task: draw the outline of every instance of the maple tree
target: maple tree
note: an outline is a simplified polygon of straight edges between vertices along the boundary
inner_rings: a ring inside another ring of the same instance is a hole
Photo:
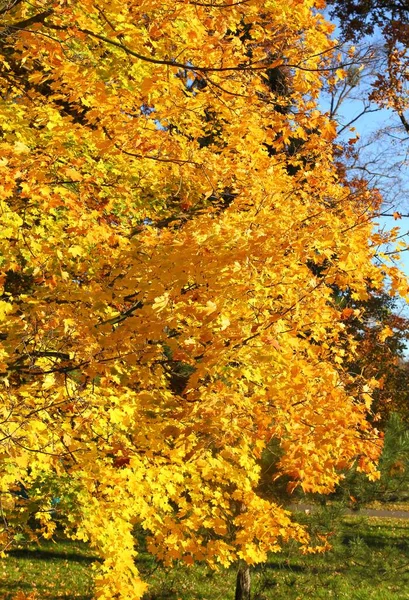
[[[380,238],[372,234],[371,218],[379,210],[380,195],[346,183],[333,161],[335,124],[316,107],[323,79],[343,76],[332,71],[332,27],[319,12],[320,1],[244,0],[222,2],[135,0],[38,1],[11,0],[0,7],[1,171],[0,209],[1,271],[0,330],[1,394],[1,498],[3,551],[36,517],[39,535],[53,536],[56,509],[68,534],[91,542],[103,560],[96,574],[97,598],[139,599],[147,587],[138,577],[133,529],[138,524],[148,533],[148,550],[167,564],[176,559],[225,567],[236,561],[257,564],[291,538],[310,551],[308,533],[284,508],[258,494],[260,458],[269,441],[275,438],[283,453],[273,476],[284,475],[307,491],[330,493],[353,463],[374,480],[382,441],[366,420],[372,382],[356,385],[344,365],[357,352],[357,341],[347,332],[345,310],[334,303],[333,286],[357,299],[367,299],[368,286],[381,290],[386,273],[394,291],[407,295],[407,282],[394,266],[379,268],[372,262]]]

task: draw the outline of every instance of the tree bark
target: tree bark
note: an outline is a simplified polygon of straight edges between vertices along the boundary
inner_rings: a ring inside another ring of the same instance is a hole
[[[250,568],[248,564],[242,564],[239,568],[237,575],[236,584],[235,600],[250,600],[250,591],[251,585]]]

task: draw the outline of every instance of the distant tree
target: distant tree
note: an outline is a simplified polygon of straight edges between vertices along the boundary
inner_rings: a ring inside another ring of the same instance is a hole
[[[344,40],[362,43],[364,37],[373,36],[380,37],[385,57],[383,69],[379,71],[373,82],[371,97],[380,106],[392,108],[398,116],[406,132],[409,133],[409,123],[406,113],[409,107],[408,85],[409,49],[409,4],[404,0],[329,0],[329,4],[332,8],[331,14],[339,20],[339,24]]]
[[[373,379],[379,383],[373,392],[372,419],[383,428],[392,412],[398,413],[404,422],[409,422],[409,389],[408,385],[409,371],[409,366],[406,355],[407,343],[409,339],[409,318],[403,314],[399,314],[399,307],[396,299],[385,292],[372,292],[366,301],[354,301],[347,293],[338,298],[338,302],[346,306],[343,311],[346,329],[356,339],[356,350],[355,359],[348,363],[347,369],[354,377],[355,384],[360,376],[362,380]]]
[[[345,473],[345,478],[338,487],[335,493],[328,498],[322,496],[323,504],[329,499],[333,501],[341,501],[344,505],[356,510],[371,502],[377,501],[382,502],[409,501],[409,431],[407,425],[397,413],[389,413],[384,426],[385,433],[383,450],[379,464],[381,476],[376,482],[369,482],[356,467]]]
[[[395,39],[399,40],[403,42],[406,40],[407,30],[409,23],[409,7],[406,0],[328,0],[328,5],[332,8],[331,15],[337,18],[342,32],[346,39],[354,41],[362,40],[362,36],[373,35],[378,29],[388,38],[393,35]],[[394,32],[391,31],[391,27],[394,27]]]

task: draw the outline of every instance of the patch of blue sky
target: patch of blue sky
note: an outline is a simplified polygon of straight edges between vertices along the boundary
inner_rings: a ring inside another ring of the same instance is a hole
[[[349,165],[357,175],[365,177],[372,187],[379,189],[384,199],[384,203],[381,214],[377,220],[377,227],[381,230],[387,231],[397,226],[401,228],[400,239],[409,244],[409,216],[397,220],[395,214],[409,215],[409,138],[398,117],[392,110],[381,108],[369,100],[370,86],[378,73],[385,56],[381,37],[375,33],[374,37],[366,42],[366,48],[358,48],[358,55],[366,56],[366,67],[359,71],[359,60],[355,66],[347,54],[347,45],[344,50],[347,65],[348,77],[339,84],[335,99],[328,90],[324,90],[320,100],[321,111],[332,113],[337,122],[340,140],[346,143],[351,139],[359,137],[354,146],[357,152],[357,159]],[[397,264],[409,278],[409,251],[403,251]],[[334,38],[339,39],[340,33],[338,27],[334,31]]]

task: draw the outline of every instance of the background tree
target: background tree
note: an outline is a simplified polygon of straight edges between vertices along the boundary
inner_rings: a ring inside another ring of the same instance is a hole
[[[384,194],[384,208],[383,213],[392,215],[396,210],[406,214],[405,199],[407,192],[407,155],[409,126],[407,118],[409,104],[408,87],[409,10],[405,2],[371,1],[356,1],[332,0],[328,3],[331,16],[336,18],[341,32],[341,46],[352,42],[358,44],[358,50],[355,54],[356,63],[349,52],[349,60],[345,60],[347,75],[330,103],[336,112],[345,99],[354,101],[358,105],[363,107],[338,130],[342,133],[351,125],[356,125],[366,133],[354,153],[354,168],[359,172]],[[371,124],[368,118],[360,128],[358,119],[384,108],[382,122],[379,115],[375,116],[376,128]]]
[[[341,2],[329,1],[330,14],[337,19],[341,35],[341,53],[336,59],[345,64],[345,78],[337,83],[327,82],[326,90],[331,116],[337,120],[341,146],[339,153],[341,172],[351,181],[362,182],[381,193],[383,199],[379,217],[393,217],[396,221],[406,215],[408,139],[407,117],[407,65],[409,14],[406,3],[382,2]],[[406,313],[396,300],[376,292],[371,294],[369,301],[355,303],[342,296],[346,306],[364,311],[364,323],[348,319],[348,327],[355,327],[360,346],[358,352],[361,356],[354,368],[356,373],[361,369],[381,380],[381,386],[375,393],[382,418],[386,419],[390,412],[398,411],[405,422],[407,412],[406,383],[407,367],[405,357],[407,326]],[[399,254],[393,249],[385,247],[384,231],[386,227],[384,218],[379,226],[379,263],[390,260],[399,265]],[[391,233],[405,252],[407,232],[394,226]],[[351,42],[357,44],[358,49],[348,49]],[[389,332],[388,338],[382,335],[382,330]],[[370,114],[374,115],[372,124]]]
[[[395,299],[385,293],[370,294],[368,301],[355,303],[342,299],[346,304],[344,316],[347,327],[354,335],[357,341],[357,349],[356,360],[349,365],[349,369],[356,375],[361,375],[364,380],[374,378],[378,381],[379,387],[374,390],[372,407],[373,417],[376,422],[385,424],[391,413],[399,413],[405,423],[408,418],[409,401],[407,388],[408,366],[406,355],[409,332],[408,318],[399,313],[399,307]],[[361,318],[357,319],[358,314]]]

